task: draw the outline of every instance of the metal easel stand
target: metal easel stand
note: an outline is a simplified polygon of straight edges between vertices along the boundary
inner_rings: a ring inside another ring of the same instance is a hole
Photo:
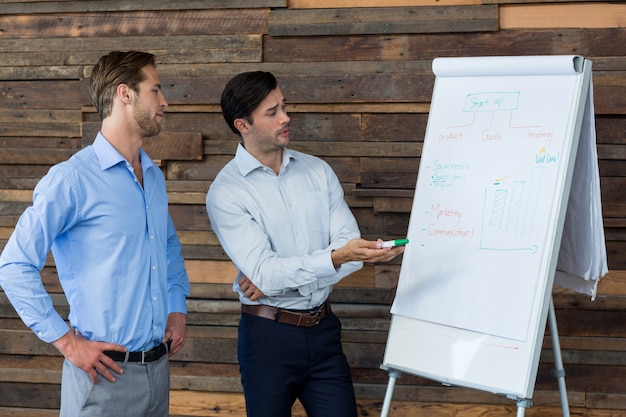
[[[561,351],[554,307],[553,300],[551,297],[549,308],[548,321],[555,363],[555,369],[553,370],[553,374],[557,379],[559,388],[562,412],[563,417],[570,417],[570,414],[568,401],[565,380],[565,372],[562,360]],[[516,417],[524,417],[526,408],[532,407],[532,401],[529,399],[517,398],[517,413]]]
[[[400,372],[395,370],[389,369],[389,380],[382,408],[380,417],[387,417],[389,412],[390,406],[391,403],[396,380],[401,376]]]
[[[563,417],[570,417],[569,406],[565,381],[565,372],[562,360],[558,331],[556,321],[555,310],[552,297],[550,300],[549,312],[549,316],[548,318],[553,351],[555,363],[554,375],[557,379],[559,388],[561,403]]]
[[[523,398],[518,398],[516,402],[517,408],[517,410],[516,417],[524,417],[525,415],[525,410],[530,407],[532,406],[532,400]]]

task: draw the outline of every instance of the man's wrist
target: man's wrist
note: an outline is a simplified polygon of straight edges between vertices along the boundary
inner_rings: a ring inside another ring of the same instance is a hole
[[[57,339],[52,342],[52,345],[63,354],[65,352],[66,352],[71,343],[71,339],[75,335],[71,332],[73,331],[69,331],[64,334],[64,335]]]
[[[333,265],[336,269],[340,267],[342,265],[347,262],[343,253],[345,246],[331,251],[331,258]]]

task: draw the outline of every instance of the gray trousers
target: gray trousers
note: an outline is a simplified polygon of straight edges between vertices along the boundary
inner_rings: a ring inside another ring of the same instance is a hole
[[[93,384],[86,372],[77,367],[67,360],[64,361],[62,374],[61,403],[60,417],[167,417],[169,410],[169,361],[166,354],[158,360],[145,365],[132,362],[118,362],[122,367],[124,372],[120,375],[115,374],[117,382],[111,383],[100,375],[97,384]]]

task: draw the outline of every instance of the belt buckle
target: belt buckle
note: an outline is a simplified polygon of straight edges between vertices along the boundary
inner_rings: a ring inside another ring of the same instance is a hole
[[[321,311],[320,310],[313,312],[309,312],[307,318],[314,318],[315,320],[315,322],[308,327],[312,327],[318,324],[320,324],[319,323],[321,319]],[[300,326],[300,322],[303,315],[301,315],[298,322],[298,326]]]
[[[321,311],[317,311],[315,314],[315,318],[316,320],[314,324],[315,325],[319,324],[319,323],[321,319]]]
[[[145,356],[147,351],[143,350],[145,351],[141,351],[141,363],[142,365],[146,365],[148,362],[145,361]]]

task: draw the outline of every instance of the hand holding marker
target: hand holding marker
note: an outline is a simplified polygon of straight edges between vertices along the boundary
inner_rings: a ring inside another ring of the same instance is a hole
[[[381,248],[403,246],[409,243],[409,239],[397,239],[395,240],[385,241],[381,243]]]

